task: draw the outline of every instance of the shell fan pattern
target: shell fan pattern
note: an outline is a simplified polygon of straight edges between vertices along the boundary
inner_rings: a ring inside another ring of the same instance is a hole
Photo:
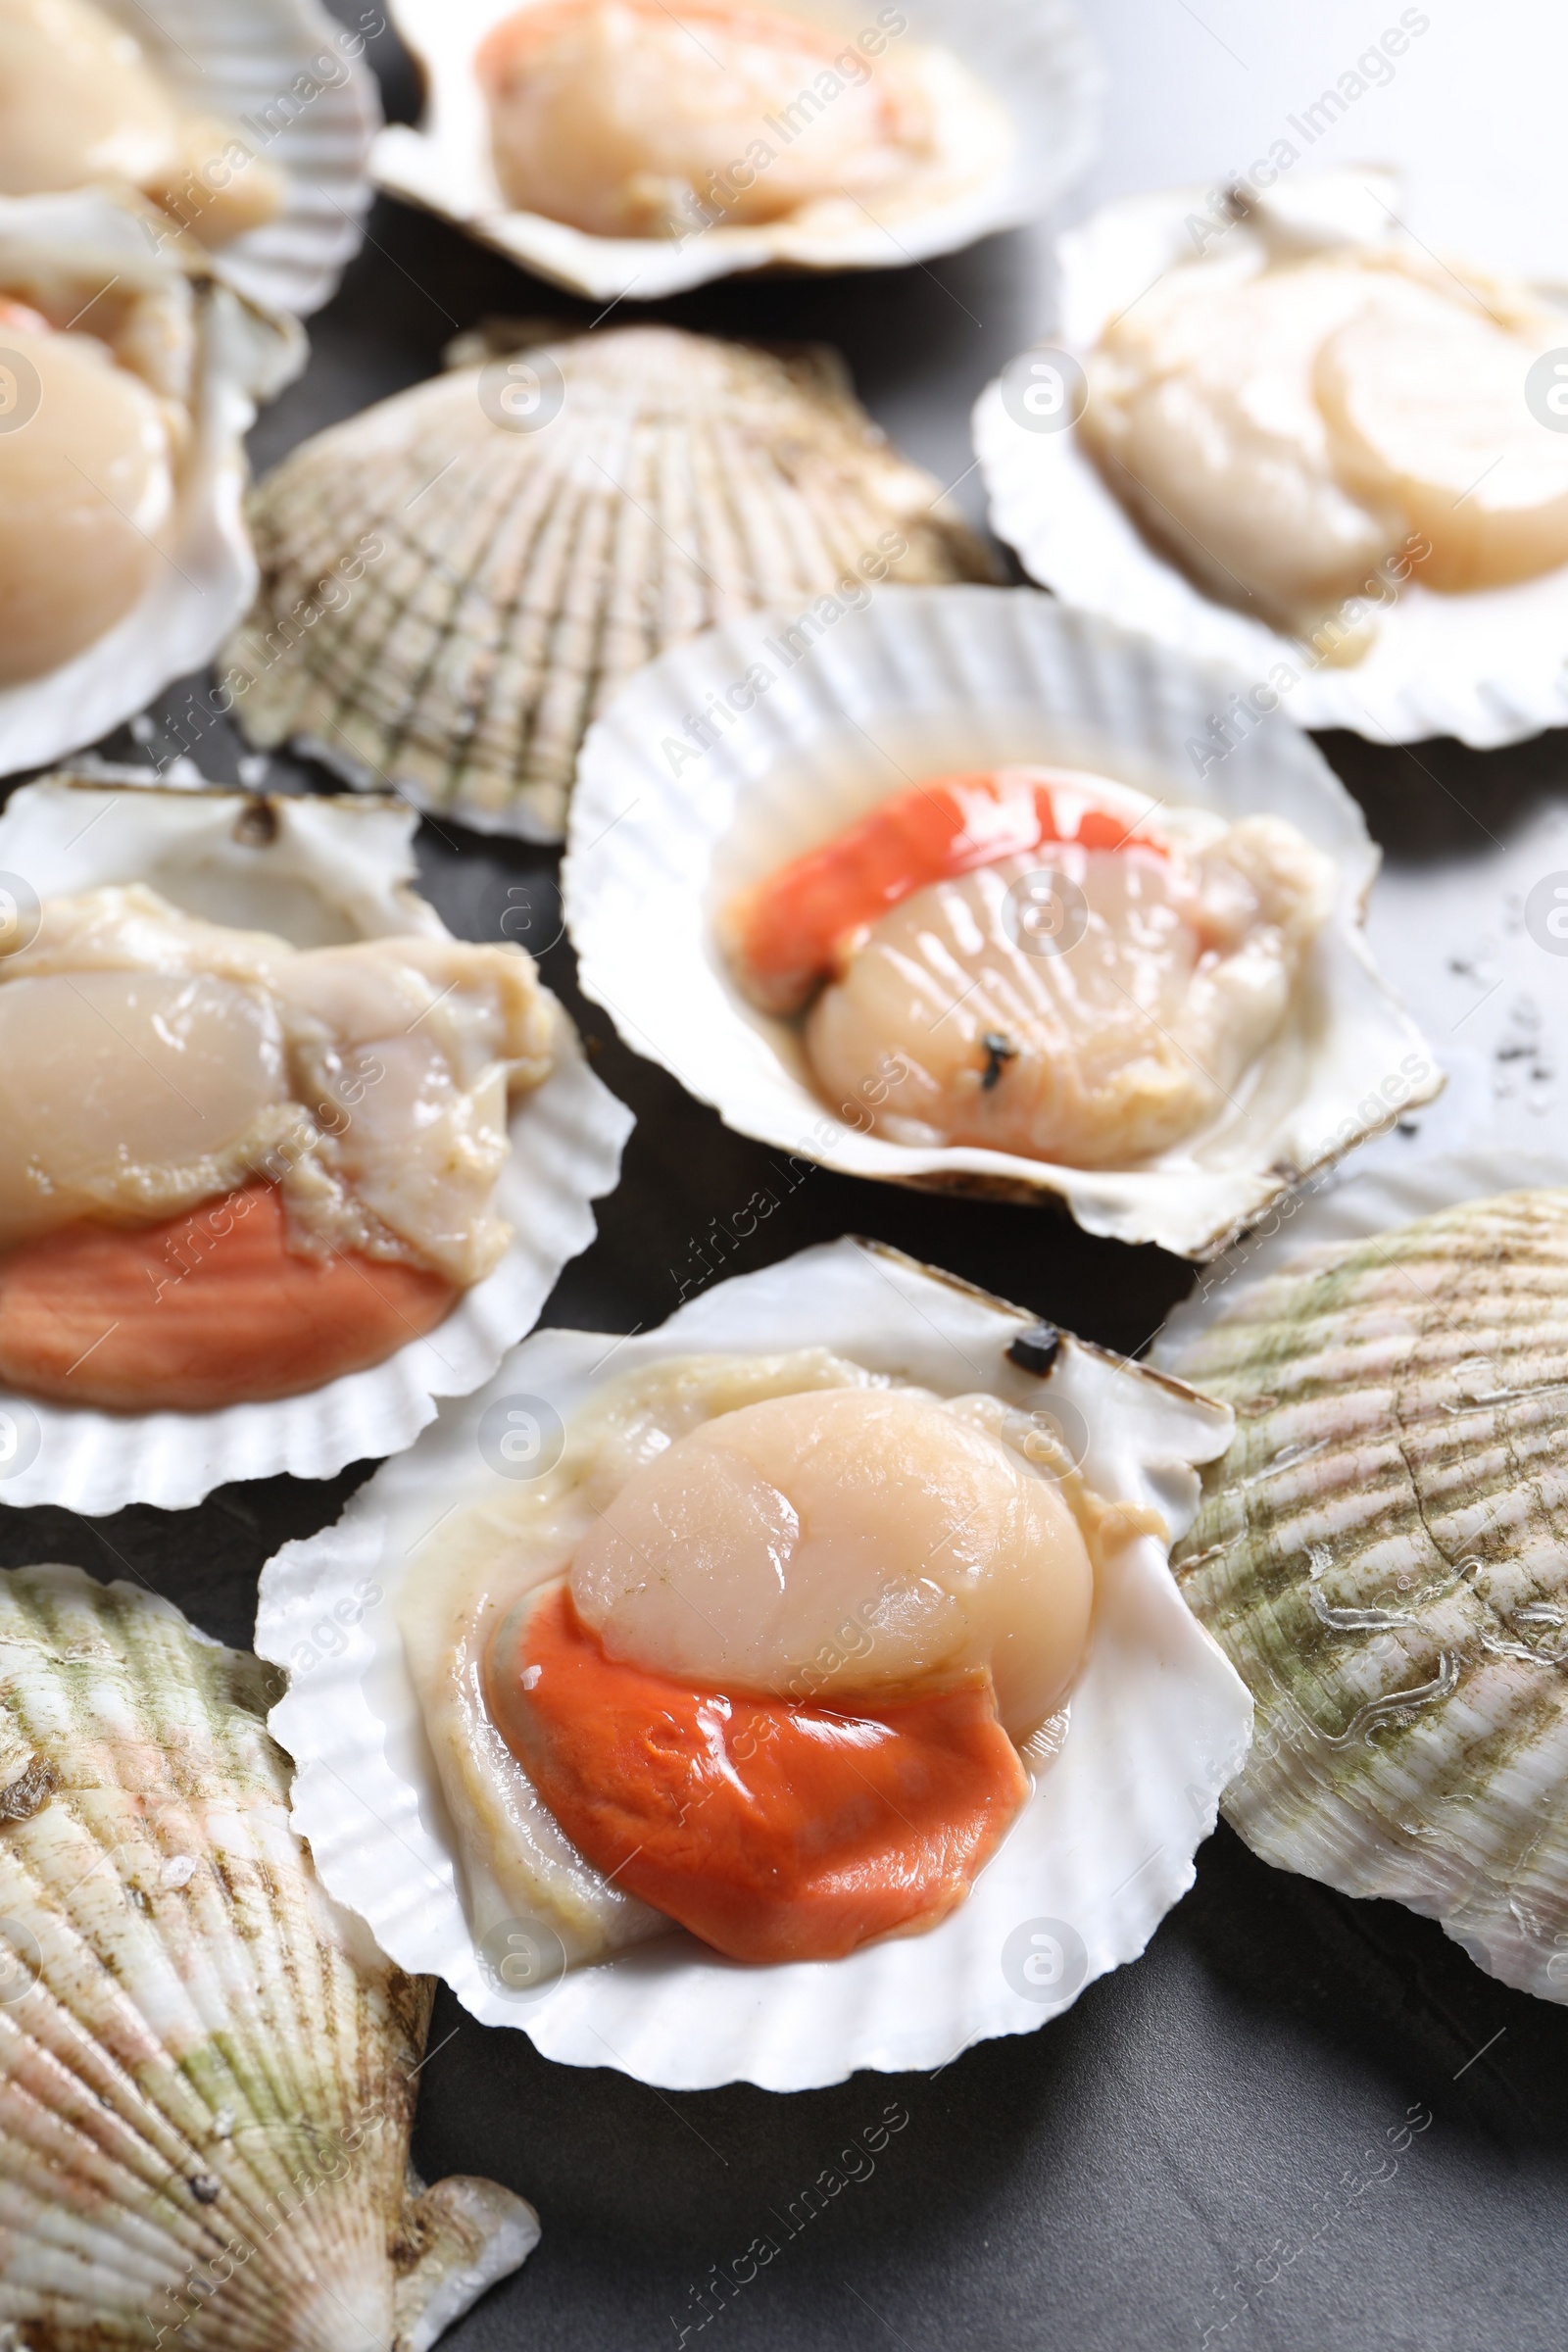
[[[398,1972],[324,1893],[289,1822],[288,1764],[264,1728],[275,1673],[200,1636],[171,1605],[124,1584],[102,1588],[77,1569],[50,1566],[0,1575],[0,2343],[38,2352],[140,2352],[155,2344],[220,2352],[417,2352],[532,2249],[538,2223],[523,2201],[488,2181],[454,2178],[423,2191],[406,2161],[432,1984]]]
[[[1437,1920],[1493,1975],[1549,1999],[1568,2000],[1568,1192],[1522,1191],[1461,1205],[1368,1240],[1320,1247],[1253,1286],[1236,1307],[1160,1361],[1234,1405],[1239,1421],[1232,1448],[1205,1476],[1205,1501],[1174,1563],[1187,1599],[1250,1686],[1258,1735],[1245,1770],[1223,1798],[1228,1819],[1262,1857],[1354,1894],[1393,1897]]]
[[[359,785],[388,784],[480,828],[559,840],[579,747],[589,725],[632,671],[665,648],[714,623],[765,606],[802,608],[820,595],[862,605],[876,581],[932,582],[992,577],[985,550],[942,502],[936,480],[901,459],[855,400],[838,361],[820,349],[781,355],[661,327],[633,326],[578,336],[459,367],[318,436],[291,454],[254,494],[250,518],[263,577],[258,605],[223,656],[232,707],[251,742],[266,750],[291,739]]]

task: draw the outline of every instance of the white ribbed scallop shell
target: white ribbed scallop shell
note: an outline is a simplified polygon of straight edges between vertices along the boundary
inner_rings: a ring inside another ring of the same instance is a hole
[[[1146,537],[1072,429],[1041,431],[1020,421],[1010,370],[984,391],[974,411],[974,436],[997,534],[1016,551],[1029,575],[1078,607],[1139,629],[1193,660],[1227,663],[1250,681],[1293,679],[1282,705],[1302,728],[1343,728],[1386,744],[1450,735],[1478,749],[1495,748],[1568,723],[1568,680],[1561,652],[1568,639],[1568,567],[1509,586],[1463,594],[1437,593],[1413,577],[1378,620],[1376,640],[1362,661],[1343,667],[1323,662],[1310,647],[1214,600]],[[1074,356],[1093,349],[1108,324],[1172,267],[1195,265],[1215,202],[1214,189],[1187,188],[1118,200],[1058,239],[1058,328],[1041,342]],[[1291,204],[1334,218],[1369,212],[1379,239],[1395,236],[1394,211],[1402,209],[1398,175],[1374,167],[1291,179]],[[1233,267],[1250,232],[1238,226],[1216,234],[1204,258],[1218,270]]]
[[[168,81],[193,110],[233,122],[245,143],[287,177],[287,201],[277,219],[231,241],[219,256],[222,272],[249,300],[306,316],[329,300],[347,263],[359,249],[370,194],[367,166],[381,115],[376,84],[363,59],[364,42],[313,0],[97,0],[138,40]]]
[[[167,1602],[122,1583],[104,1589],[75,1568],[49,1565],[0,1574],[0,2337],[30,2352],[132,2352],[167,2339],[200,2352],[419,2352],[491,2282],[518,2267],[539,2237],[533,2210],[495,2183],[456,2177],[425,2192],[407,2171],[409,2139],[432,1985],[401,1975],[323,1892],[289,1820],[286,1764],[264,1728],[271,1678],[258,1660],[207,1641]]]
[[[1223,1803],[1228,1819],[1265,1859],[1358,1895],[1393,1897],[1437,1920],[1493,1975],[1550,2000],[1568,2001],[1568,1163],[1486,1152],[1355,1178],[1305,1203],[1283,1235],[1211,1270],[1159,1341],[1158,1360],[1235,1405],[1237,1438],[1204,1477],[1204,1501],[1175,1563],[1185,1597],[1248,1681],[1258,1710],[1258,1742]]]
[[[1356,807],[1314,747],[1279,714],[1200,777],[1186,748],[1234,693],[1238,681],[1034,593],[973,587],[878,589],[865,607],[778,612],[717,630],[663,657],[626,689],[589,737],[581,762],[564,888],[582,990],[611,1013],[631,1049],[662,1063],[739,1132],[851,1174],[1036,1202],[1059,1197],[1085,1229],[1197,1257],[1213,1254],[1310,1170],[1336,1159],[1404,1105],[1428,1100],[1444,1083],[1418,1031],[1370,961],[1361,920],[1380,858]],[[863,1103],[825,1102],[808,1080],[796,1025],[759,1013],[742,1000],[719,956],[712,921],[721,903],[919,778],[1010,761],[1044,761],[1111,776],[1163,805],[1287,818],[1340,869],[1334,910],[1315,943],[1286,1025],[1254,1066],[1222,1124],[1129,1171],[1076,1169],[978,1146],[902,1146],[869,1131]],[[704,718],[709,748],[697,751],[690,714]]]
[[[1174,1535],[1185,1528],[1199,1493],[1194,1467],[1225,1446],[1230,1416],[1180,1386],[1066,1338],[1045,1376],[1019,1369],[1005,1351],[1032,1320],[1020,1310],[875,1244],[844,1240],[713,1287],[642,1337],[545,1330],[511,1355],[486,1392],[444,1409],[415,1446],[363,1488],[335,1528],[284,1547],[263,1572],[257,1646],[295,1677],[270,1721],[298,1765],[294,1812],[328,1887],[368,1921],[384,1950],[442,1976],[482,2022],[521,2027],[545,2055],[572,2065],[612,2065],[659,2086],[702,2089],[739,2079],[785,2090],[838,2082],[857,2070],[938,2068],[974,2040],[1031,2031],[1065,2009],[1084,1984],[1136,1957],[1194,1877],[1194,1852],[1213,1827],[1217,1794],[1239,1767],[1250,1736],[1250,1705],[1236,1675],[1180,1601],[1158,1538],[1142,1536],[1116,1551],[1100,1577],[1090,1652],[1070,1697],[1064,1741],[1007,1838],[961,1907],[931,1933],[868,1945],[843,1961],[760,1968],[733,1965],[680,1931],[566,1976],[530,2004],[484,1970],[464,1900],[457,1853],[396,1621],[397,1596],[434,1524],[496,1487],[477,1443],[481,1416],[505,1397],[543,1397],[565,1421],[608,1378],[693,1351],[760,1354],[824,1346],[870,1370],[950,1396],[988,1390],[1012,1404],[1080,1417],[1089,1437],[1083,1475],[1102,1494],[1154,1506]],[[1061,1964],[1039,1981],[1009,1958],[1036,1934]],[[354,1602],[368,1577],[384,1596],[369,1610]]]
[[[682,240],[597,237],[542,215],[509,211],[489,163],[489,120],[470,61],[487,31],[516,9],[519,0],[394,0],[397,27],[424,68],[431,105],[419,130],[394,124],[380,133],[372,158],[373,176],[385,191],[443,215],[541,277],[599,301],[652,301],[740,270],[900,269],[1044,217],[1090,165],[1097,145],[1102,69],[1072,0],[905,0],[903,41],[939,44],[952,52],[1011,125],[1014,142],[998,170],[984,169],[1000,142],[979,122],[977,156],[966,124],[958,134],[963,153],[981,166],[971,184],[919,206],[905,200],[891,220],[857,202],[829,223],[787,220],[752,227],[715,226]],[[873,18],[843,0],[818,0],[798,12],[838,27],[852,40]]]
[[[331,1477],[348,1462],[405,1446],[434,1414],[437,1396],[462,1394],[489,1378],[507,1348],[531,1327],[564,1264],[590,1245],[596,1229],[591,1203],[613,1188],[632,1116],[590,1071],[570,1020],[558,1006],[557,1067],[513,1109],[510,1154],[495,1199],[514,1235],[501,1263],[429,1334],[378,1364],[298,1396],[200,1413],[113,1414],[0,1394],[0,1504],[63,1503],[85,1514],[109,1513],[136,1500],[186,1508],[225,1481],[272,1476]],[[271,930],[304,947],[417,932],[445,934],[440,918],[415,888],[414,812],[387,799],[263,797],[224,788],[162,787],[132,770],[49,779],[15,792],[0,819],[0,889],[24,882],[40,898],[138,879],[207,919]]]
[[[823,352],[787,358],[663,327],[630,327],[535,347],[514,359],[523,428],[507,422],[508,360],[462,368],[393,398],[302,445],[261,484],[250,509],[264,582],[257,607],[222,658],[236,686],[235,713],[250,740],[268,749],[290,738],[359,784],[392,783],[416,802],[487,829],[559,840],[578,750],[588,724],[639,664],[717,619],[829,589],[892,535],[906,547],[897,573],[915,580],[990,577],[990,563],[964,525],[941,508],[935,479],[902,460],[855,401],[839,365]]]
[[[9,272],[45,259],[67,278],[79,277],[84,311],[106,287],[156,289],[188,278],[196,297],[196,375],[192,441],[181,468],[176,529],[141,599],[115,627],[77,657],[43,677],[0,689],[0,776],[42,765],[95,740],[141,710],[172,679],[206,666],[254,595],[256,568],[241,509],[247,474],[244,441],[260,401],[272,397],[305,363],[305,339],[293,321],[264,314],[217,278],[212,263],[187,240],[174,237],[156,247],[148,228],[159,217],[129,208],[100,190],[0,200],[0,294]]]

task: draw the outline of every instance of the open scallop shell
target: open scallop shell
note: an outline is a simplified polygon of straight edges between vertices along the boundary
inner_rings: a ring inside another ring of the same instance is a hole
[[[1549,2000],[1568,2001],[1568,1692],[1564,1684],[1563,1464],[1568,1451],[1568,1359],[1561,1303],[1568,1248],[1568,1158],[1485,1150],[1356,1174],[1302,1202],[1281,1232],[1210,1269],[1156,1343],[1156,1360],[1234,1401],[1239,1418],[1233,1448],[1204,1475],[1204,1504],[1176,1559],[1184,1595],[1247,1679],[1258,1708],[1258,1744],[1223,1801],[1228,1819],[1263,1858],[1356,1895],[1392,1897],[1436,1920],[1491,1974]],[[1555,1191],[1556,1210],[1543,1218],[1503,1197]],[[1471,1203],[1463,1225],[1399,1230]]]
[[[664,657],[635,680],[589,735],[580,767],[564,891],[584,992],[610,1011],[629,1046],[663,1064],[739,1132],[851,1174],[1037,1202],[1058,1195],[1086,1229],[1197,1256],[1213,1253],[1307,1171],[1337,1156],[1389,1118],[1391,1103],[1426,1101],[1442,1083],[1417,1031],[1370,963],[1360,917],[1379,860],[1357,808],[1309,741],[1277,716],[1200,780],[1183,747],[1235,690],[1235,681],[1030,592],[966,588],[881,590],[859,611],[813,609],[733,624]],[[1235,1132],[1200,1138],[1127,1173],[1081,1170],[974,1147],[905,1147],[868,1132],[857,1105],[829,1106],[811,1089],[795,1028],[748,1006],[726,971],[713,935],[714,907],[734,890],[823,839],[913,777],[1006,760],[1044,760],[1110,775],[1172,804],[1286,817],[1338,863],[1337,906],[1313,949],[1290,1022],[1256,1066]],[[686,728],[760,663],[774,682],[700,755]],[[793,660],[783,630],[814,618],[814,643]]]
[[[382,120],[376,83],[363,60],[365,36],[337,23],[316,0],[128,0],[97,1],[136,38],[167,81],[192,109],[232,122],[247,145],[285,174],[288,198],[279,217],[224,245],[216,259],[228,281],[255,303],[305,317],[321,307],[335,290],[344,268],[359,249],[370,194],[367,163]],[[368,9],[358,20],[363,26],[379,21]]]
[[[1101,1580],[1089,1657],[1071,1695],[1065,1740],[1007,1838],[957,1912],[927,1935],[874,1944],[840,1962],[749,1969],[722,1959],[680,1931],[563,1978],[544,1999],[518,2003],[483,1972],[460,1887],[454,1845],[396,1623],[395,1598],[434,1522],[494,1481],[476,1443],[485,1407],[519,1391],[546,1397],[564,1420],[609,1377],[689,1350],[757,1353],[825,1346],[866,1367],[951,1396],[985,1388],[1016,1404],[1073,1408],[1091,1432],[1083,1475],[1102,1493],[1154,1505],[1175,1534],[1187,1525],[1199,1485],[1192,1465],[1224,1448],[1230,1416],[1176,1384],[1065,1338],[1045,1376],[1020,1370],[1004,1352],[1033,1320],[1020,1310],[874,1244],[844,1240],[716,1286],[642,1338],[545,1330],[512,1354],[487,1392],[443,1410],[414,1448],[364,1487],[334,1529],[286,1546],[264,1571],[257,1640],[263,1653],[294,1671],[270,1723],[297,1762],[293,1815],[334,1895],[361,1913],[400,1964],[438,1972],[482,2022],[520,2026],[545,2055],[569,2064],[613,2066],[661,2087],[701,2088],[739,2079],[785,2090],[837,2082],[857,2070],[939,2067],[973,2040],[1032,2030],[1066,2007],[1084,1984],[1137,1956],[1194,1876],[1194,1854],[1247,1747],[1251,1710],[1238,1679],[1179,1601],[1159,1540],[1147,1535],[1121,1548]],[[1033,1928],[1053,1935],[1064,1965],[1052,1984],[1033,1987],[1007,1960]]]
[[[1043,218],[1090,164],[1097,141],[1101,69],[1073,0],[993,0],[982,10],[963,0],[906,0],[907,38],[950,48],[1013,126],[1012,153],[961,194],[941,193],[921,210],[906,201],[886,223],[857,202],[830,225],[784,221],[755,227],[715,226],[682,241],[598,237],[540,215],[509,210],[491,170],[488,113],[470,62],[489,28],[516,11],[517,0],[397,0],[391,12],[403,37],[424,68],[430,103],[421,129],[391,125],[378,136],[372,159],[373,175],[385,191],[439,213],[540,276],[595,300],[656,300],[738,271],[774,268],[812,270],[896,269],[961,248],[986,235]],[[844,0],[823,0],[795,12],[854,35],[867,20]],[[958,127],[962,156],[994,157],[998,143],[989,107],[983,120]]]
[[[251,504],[263,583],[256,608],[223,656],[246,736],[266,749],[289,738],[358,785],[389,784],[478,828],[558,841],[586,726],[638,665],[710,622],[777,601],[802,600],[890,564],[910,579],[991,578],[991,561],[928,475],[901,458],[856,401],[841,363],[824,349],[780,355],[663,327],[633,326],[538,345],[421,383],[302,445],[264,481]]]
[[[613,1188],[632,1116],[590,1071],[570,1022],[558,1006],[558,1066],[512,1113],[510,1153],[495,1200],[514,1236],[496,1271],[463,1295],[441,1325],[379,1364],[295,1397],[206,1412],[123,1416],[0,1393],[0,1504],[61,1503],[87,1515],[109,1513],[136,1500],[185,1508],[226,1481],[274,1475],[329,1478],[351,1460],[397,1451],[434,1417],[438,1396],[466,1394],[489,1378],[507,1348],[533,1325],[564,1265],[589,1246],[596,1232],[591,1202]],[[272,930],[304,947],[418,932],[444,934],[439,916],[413,889],[415,813],[386,799],[261,797],[223,788],[171,789],[123,770],[122,779],[55,777],[17,791],[0,819],[0,868],[12,893],[19,879],[39,898],[137,879],[206,919]]]
[[[1282,665],[1298,681],[1284,691],[1284,709],[1303,728],[1342,728],[1390,744],[1446,735],[1486,750],[1568,723],[1568,681],[1561,653],[1568,636],[1568,568],[1506,587],[1466,594],[1440,594],[1411,579],[1380,617],[1372,648],[1352,666],[1330,666],[1311,647],[1215,601],[1144,536],[1070,425],[1056,431],[1026,428],[1017,416],[1011,370],[985,390],[974,412],[975,443],[989,494],[992,524],[1035,579],[1084,610],[1113,617],[1195,659],[1228,663],[1250,681],[1274,680]],[[1215,229],[1216,191],[1190,187],[1111,204],[1058,240],[1058,332],[1042,342],[1077,358],[1153,282],[1175,266],[1224,268],[1251,231],[1243,223]],[[1325,238],[1387,242],[1398,236],[1399,179],[1393,173],[1363,169],[1287,182],[1293,214],[1321,218]],[[1213,240],[1198,260],[1199,233]]]
[[[0,775],[43,764],[105,733],[141,710],[169,681],[204,666],[249,605],[257,573],[241,510],[247,474],[244,441],[260,400],[271,397],[305,363],[304,337],[293,323],[262,313],[215,276],[215,265],[187,239],[163,236],[161,218],[97,190],[0,201],[0,293],[41,258],[81,280],[84,311],[110,283],[156,291],[189,282],[195,297],[194,435],[181,474],[179,531],[141,600],[115,627],[77,657],[43,677],[0,689]]]
[[[0,1984],[6,2026],[0,2071],[0,2186],[7,2220],[0,2259],[0,2336],[7,2344],[124,2352],[168,2338],[201,2352],[421,2352],[493,2282],[518,2267],[540,2235],[531,2207],[491,2181],[456,2176],[426,2191],[408,2167],[409,2140],[433,1986],[402,1976],[324,1893],[287,1816],[287,1765],[264,1728],[272,1678],[256,1658],[220,1647],[160,1597],[122,1583],[102,1588],[77,1568],[42,1565],[0,1574]]]

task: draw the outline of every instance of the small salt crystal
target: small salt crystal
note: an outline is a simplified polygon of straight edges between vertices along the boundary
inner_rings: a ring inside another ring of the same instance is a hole
[[[194,1876],[197,1866],[193,1858],[186,1856],[174,1856],[168,1860],[164,1866],[162,1880],[165,1886],[177,1889],[186,1886]]]

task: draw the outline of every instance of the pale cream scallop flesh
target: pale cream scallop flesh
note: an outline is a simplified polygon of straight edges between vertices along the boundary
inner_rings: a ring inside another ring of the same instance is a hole
[[[929,158],[935,142],[930,104],[915,60],[881,54],[779,9],[708,0],[670,12],[652,0],[546,0],[505,21],[483,42],[475,66],[490,105],[494,169],[508,203],[605,236],[691,235],[719,220],[739,225],[774,222],[824,197],[846,203],[886,189]],[[885,53],[889,36],[872,30],[873,48]]]
[[[1386,596],[1378,575],[1451,593],[1486,589],[1536,576],[1568,563],[1568,442],[1530,409],[1526,384],[1535,362],[1565,340],[1564,318],[1531,295],[1403,248],[1343,250],[1260,267],[1254,254],[1172,269],[1107,329],[1089,362],[1090,397],[1081,427],[1117,495],[1211,594],[1283,627],[1308,632],[1343,599]],[[1365,653],[1371,632],[1360,614],[1332,649],[1342,662]]]
[[[284,181],[270,165],[251,156],[232,124],[188,111],[164,81],[131,32],[86,0],[0,0],[0,193],[21,196],[101,185],[129,187],[162,205],[206,244],[217,247],[277,216],[284,202]]]
[[[0,1252],[83,1219],[121,1225],[154,1225],[262,1174],[278,1175],[292,1224],[306,1247],[404,1258],[467,1286],[492,1269],[510,1238],[491,1198],[507,1152],[508,1093],[539,1082],[550,1068],[552,1012],[521,951],[419,936],[300,952],[271,935],[231,930],[187,916],[141,885],[46,901],[35,939],[0,960]]]
[[[168,556],[164,548],[177,516],[178,468],[189,418],[92,334],[58,332],[37,309],[0,298],[0,412],[20,418],[0,435],[0,689],[48,674],[96,643],[138,603]]]

